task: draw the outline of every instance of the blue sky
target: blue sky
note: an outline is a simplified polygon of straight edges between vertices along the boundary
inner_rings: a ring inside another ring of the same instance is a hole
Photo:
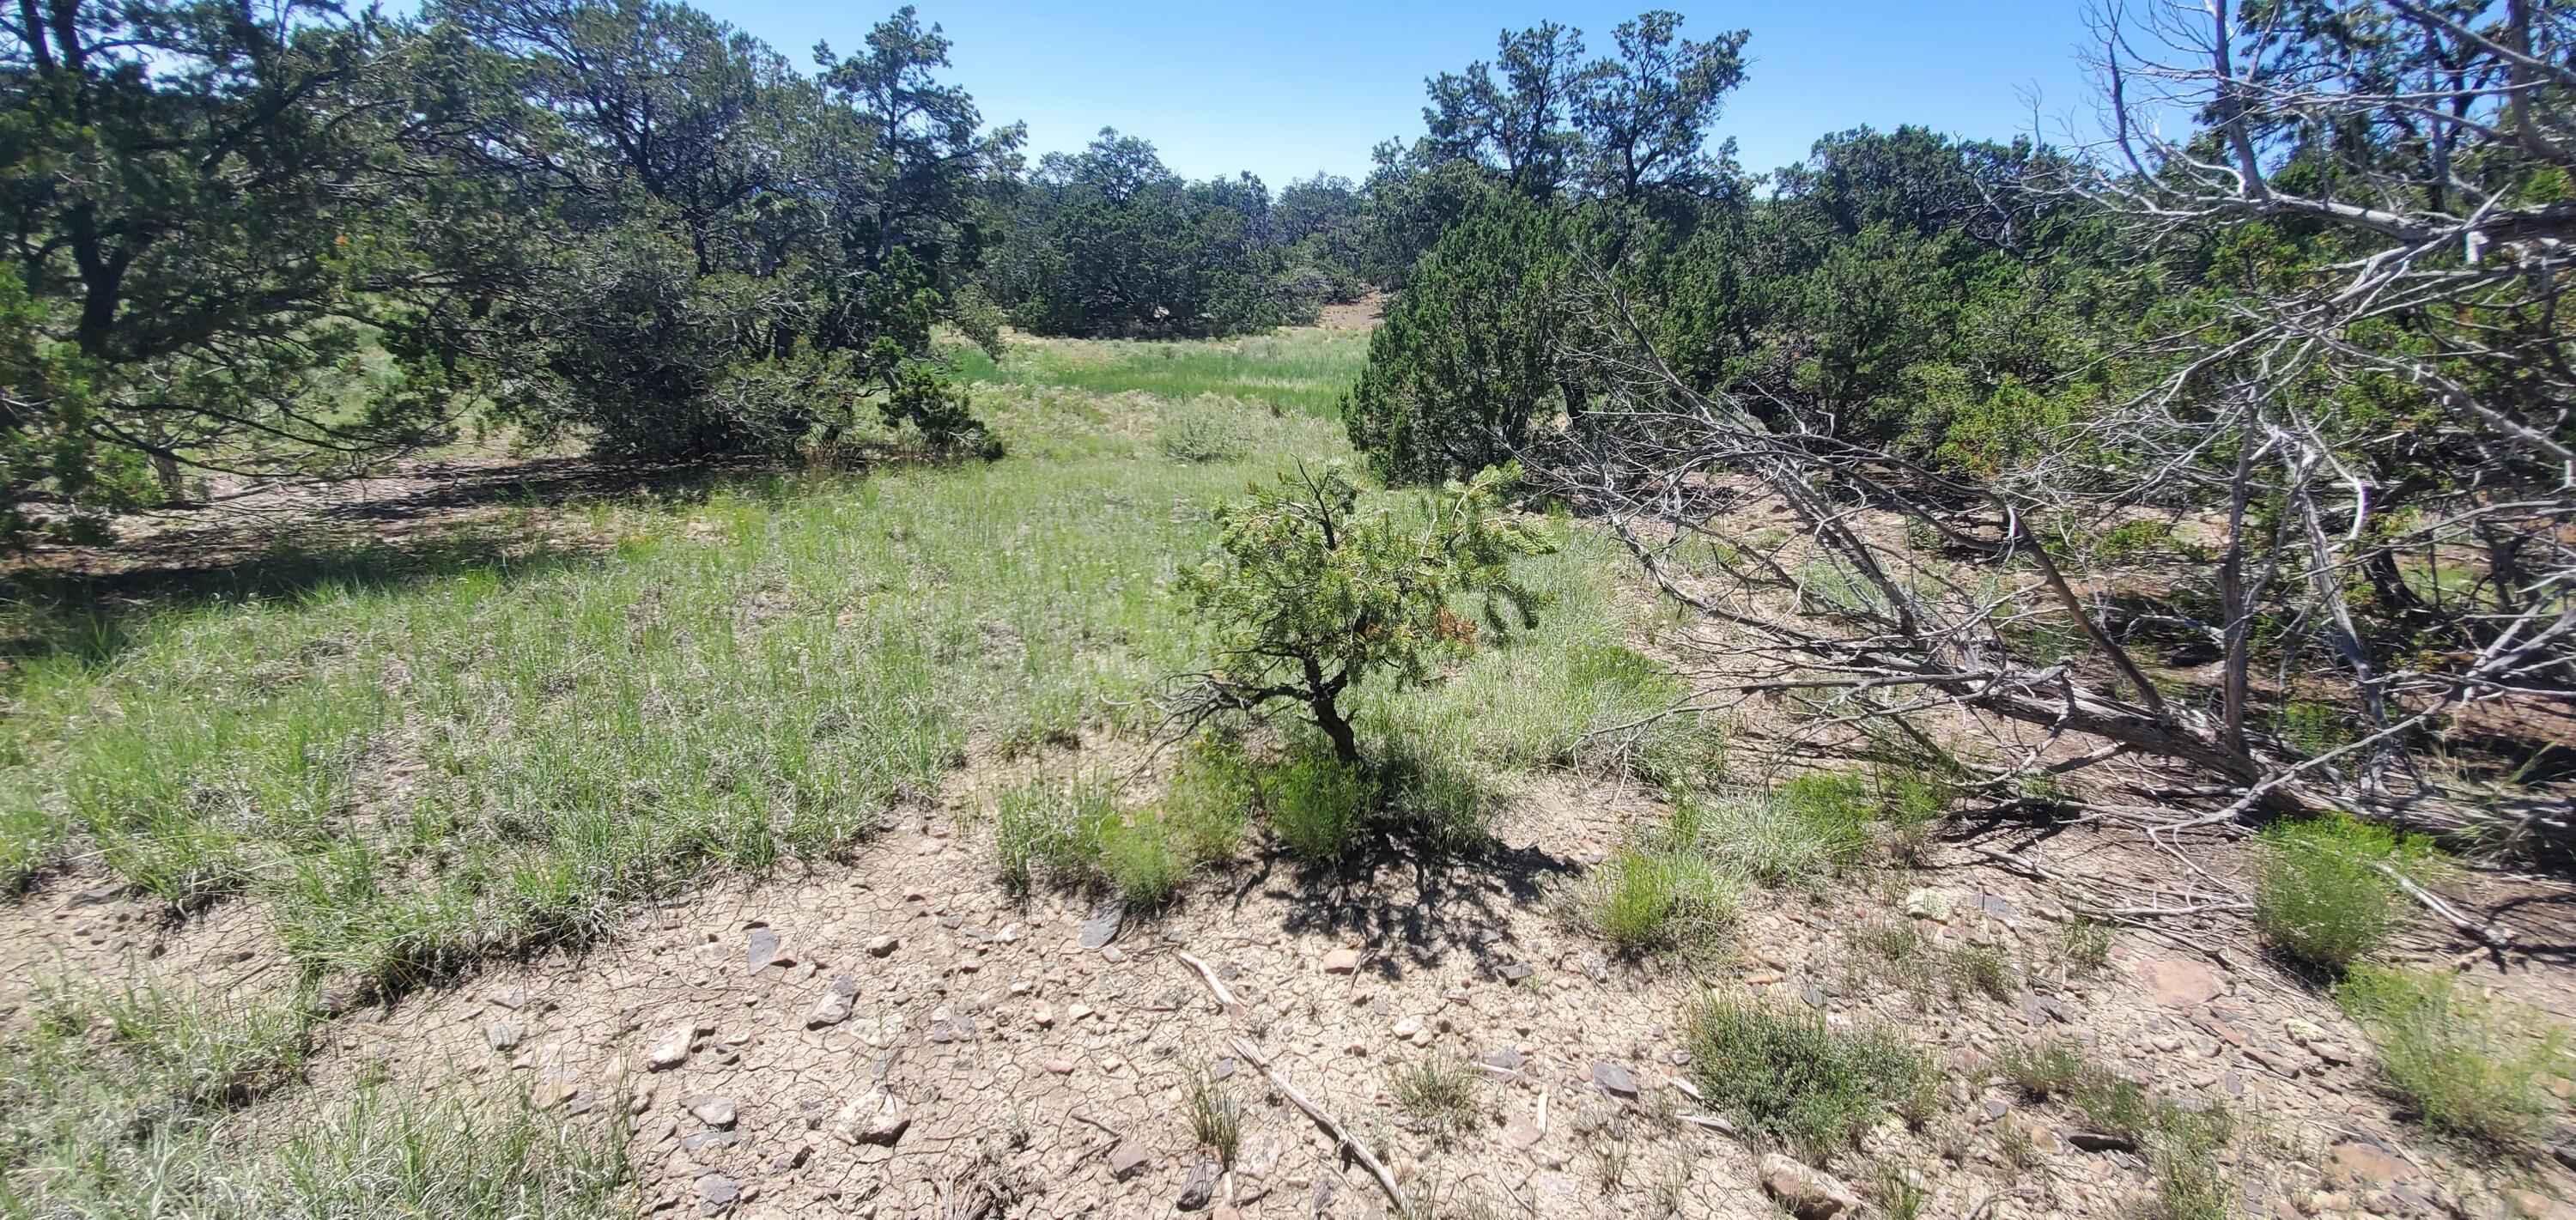
[[[1079,147],[1104,125],[1151,140],[1171,167],[1193,178],[1251,169],[1275,188],[1319,170],[1361,176],[1375,142],[1420,133],[1423,77],[1492,56],[1496,32],[1550,19],[1582,29],[1596,52],[1610,48],[1610,29],[1653,1],[1513,3],[1154,3],[1137,0],[1068,3],[920,0],[918,10],[954,39],[955,73],[992,121],[1026,120],[1032,154]],[[2083,35],[2079,0],[2001,0],[1973,5],[1930,0],[1812,0],[1806,3],[1675,4],[1686,34],[1749,28],[1750,81],[1730,100],[1718,134],[1737,138],[1747,167],[1765,169],[1799,158],[1818,135],[1866,123],[1884,129],[1907,121],[1966,136],[2008,138],[2032,123],[2028,96],[2036,90],[2051,134],[2066,114],[2091,112],[2074,48]],[[893,6],[835,0],[696,0],[701,6],[803,62],[818,37],[846,51]]]

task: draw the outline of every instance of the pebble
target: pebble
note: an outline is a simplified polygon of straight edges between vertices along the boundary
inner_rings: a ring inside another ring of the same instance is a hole
[[[688,1099],[688,1108],[695,1117],[712,1127],[723,1128],[731,1127],[737,1120],[737,1107],[730,1098],[716,1094],[701,1094]]]
[[[1360,956],[1358,949],[1345,947],[1333,949],[1322,956],[1320,966],[1323,972],[1334,974],[1350,974],[1355,972],[1359,964]]]

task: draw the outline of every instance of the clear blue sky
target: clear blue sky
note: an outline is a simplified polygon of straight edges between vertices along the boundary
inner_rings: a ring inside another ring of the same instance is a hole
[[[1653,4],[1558,0],[1554,3],[1262,2],[919,0],[922,18],[942,25],[955,44],[953,78],[971,90],[989,121],[1027,121],[1032,154],[1080,147],[1103,125],[1149,139],[1174,169],[1195,178],[1251,169],[1274,187],[1321,170],[1360,177],[1378,140],[1420,134],[1423,77],[1492,56],[1497,31],[1551,19],[1580,28],[1594,52],[1609,50],[1611,28]],[[1864,123],[1886,129],[1907,121],[1972,137],[2009,138],[2032,123],[2026,96],[2036,89],[2052,136],[2066,113],[2091,110],[2074,49],[2082,36],[2079,0],[1829,0],[1711,5],[1666,2],[1686,17],[1685,36],[1738,28],[1751,29],[1749,82],[1732,97],[1717,132],[1738,139],[1747,167],[1765,170],[1799,158],[1817,136]],[[804,63],[817,38],[847,52],[896,4],[888,0],[696,0],[701,6]]]

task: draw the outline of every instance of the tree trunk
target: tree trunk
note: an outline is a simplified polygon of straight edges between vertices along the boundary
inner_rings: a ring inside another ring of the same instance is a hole
[[[1310,709],[1315,722],[1333,744],[1336,758],[1343,763],[1356,765],[1361,761],[1354,730],[1349,722],[1340,712],[1333,697],[1323,696],[1310,700]]]

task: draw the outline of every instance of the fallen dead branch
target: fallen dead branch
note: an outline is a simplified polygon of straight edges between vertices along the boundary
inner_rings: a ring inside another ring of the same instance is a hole
[[[1374,1177],[1389,1199],[1395,1215],[1409,1214],[1409,1205],[1390,1171],[1336,1119],[1284,1079],[1249,1040],[1236,1036],[1229,1043],[1240,1058],[1258,1069],[1273,1087],[1331,1135]]]

